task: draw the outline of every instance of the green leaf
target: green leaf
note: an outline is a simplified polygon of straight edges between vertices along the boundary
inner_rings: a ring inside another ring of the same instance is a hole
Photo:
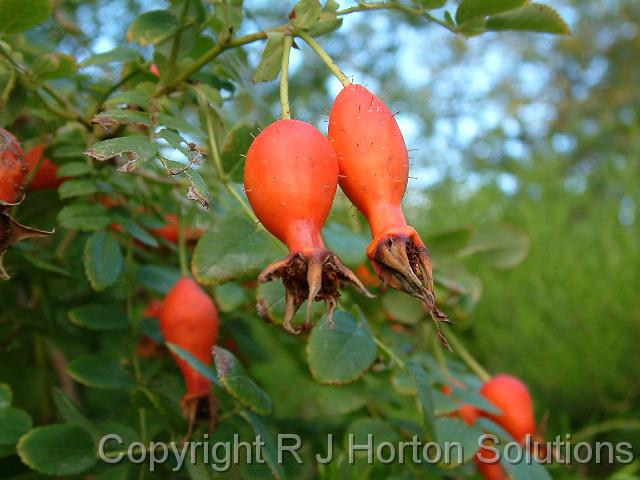
[[[14,445],[20,438],[23,435],[32,428],[32,420],[28,413],[21,409],[10,407],[8,407],[0,410],[0,445]]]
[[[90,56],[80,63],[80,67],[84,67],[94,65],[102,65],[107,63],[116,62],[133,61],[142,60],[142,56],[138,50],[130,47],[117,47],[112,50]]]
[[[52,158],[57,159],[77,159],[82,158],[83,150],[84,145],[70,145],[60,145],[53,148]]]
[[[277,280],[259,284],[256,292],[258,313],[262,318],[271,323],[278,324],[282,324],[284,319],[285,307],[285,289],[283,284]],[[293,317],[292,325],[302,325],[305,320],[306,312],[306,300]],[[312,306],[312,319],[320,320],[326,311],[325,305],[319,302],[314,302]]]
[[[4,383],[0,383],[0,410],[7,408],[10,406],[13,400],[13,394],[11,388],[8,384]]]
[[[411,296],[397,290],[388,289],[384,294],[382,300],[385,311],[388,317],[395,321],[406,324],[413,325],[417,324],[420,320],[424,318],[426,313],[421,303]]]
[[[436,285],[441,286],[449,290],[455,294],[455,301],[456,313],[465,316],[471,313],[480,299],[482,294],[482,284],[479,278],[471,274],[458,259],[448,257],[444,257],[436,264],[435,277]]]
[[[84,162],[71,162],[61,165],[58,169],[57,174],[58,178],[83,176],[92,172],[92,167]]]
[[[167,38],[178,30],[179,26],[179,22],[176,17],[166,10],[153,10],[143,14],[136,18],[129,28],[127,33],[127,37],[130,42],[136,42],[143,46],[158,43]]]
[[[84,259],[85,273],[95,291],[99,291],[109,287],[116,283],[124,268],[124,260],[120,246],[114,236],[109,232],[102,231],[94,233],[87,241],[84,250]]]
[[[242,9],[243,4],[243,0],[213,0],[214,8],[214,16],[222,25],[220,36],[222,39],[226,39],[234,33],[238,31],[244,17]]]
[[[137,105],[143,108],[148,108],[151,93],[143,91],[141,87],[134,90],[128,90],[121,92],[109,97],[110,98],[104,102],[109,107],[116,107],[130,105]],[[148,82],[144,82],[138,86],[150,85]]]
[[[199,138],[205,138],[204,133],[198,128],[193,126],[188,122],[183,119],[173,115],[161,114],[157,115],[158,124],[174,130],[198,137]]]
[[[98,427],[91,422],[79,409],[71,399],[57,387],[53,387],[52,390],[54,403],[58,412],[67,423],[78,426],[87,432],[93,437],[94,441],[99,441],[101,435]]]
[[[17,448],[21,461],[36,471],[49,475],[72,475],[86,471],[94,465],[97,460],[92,439],[84,430],[77,426],[62,424],[57,424],[37,428],[31,431],[20,439]]]
[[[181,277],[181,274],[179,269],[173,267],[162,265],[155,265],[149,264],[137,267],[136,274],[137,281],[147,288],[157,293],[162,294],[168,293],[175,284]]]
[[[63,208],[58,215],[58,222],[63,226],[70,229],[75,229],[83,231],[89,231],[98,230],[107,227],[111,222],[107,209],[101,205],[84,203],[76,203]]]
[[[354,266],[362,263],[366,261],[366,250],[370,241],[370,237],[355,232],[349,228],[341,224],[332,221],[323,228],[323,236],[330,250],[336,253],[343,263]]]
[[[360,384],[350,384],[352,385],[332,386],[316,386],[319,390],[318,400],[320,408],[325,414],[333,417],[343,415],[356,411],[366,405],[368,398],[366,392],[360,386]]]
[[[199,283],[210,285],[217,285],[244,276],[257,273],[273,259],[278,253],[272,241],[266,234],[244,219],[234,217],[224,220],[201,238],[196,247],[193,258],[192,270]]]
[[[197,170],[193,168],[189,168],[184,172],[189,181],[189,188],[186,195],[188,199],[196,201],[201,204],[203,208],[208,208],[210,203],[210,196],[207,185],[203,178]]]
[[[471,228],[467,226],[461,226],[423,237],[431,255],[436,259],[440,256],[445,255],[451,255],[457,253],[467,245],[471,237]]]
[[[0,34],[5,33],[9,34],[23,32],[47,20],[51,13],[52,9],[52,0],[30,0],[26,2],[22,0],[0,0]]]
[[[155,248],[159,246],[157,239],[141,226],[130,218],[123,215],[116,214],[114,217],[114,221],[123,228],[125,232],[129,234],[134,238],[144,244]]]
[[[98,124],[102,126],[105,130],[112,126],[123,124],[123,125],[134,124],[149,126],[151,123],[149,114],[132,110],[114,109],[104,111],[96,115],[91,119],[91,123]]]
[[[409,375],[405,370],[396,369],[392,375],[391,379],[391,383],[394,388],[399,394],[404,395],[416,396],[417,392],[416,387],[413,381]]]
[[[272,403],[269,397],[246,373],[245,369],[237,358],[229,351],[219,347],[215,346],[213,350],[216,369],[221,382],[225,390],[244,405],[260,415],[269,415],[272,410]]]
[[[373,450],[376,451],[380,444],[387,442],[395,444],[400,440],[400,437],[392,427],[390,423],[378,418],[371,418],[366,417],[355,420],[346,430],[345,439],[345,445],[365,445],[369,444],[369,437],[372,441]],[[354,454],[355,458],[366,458],[367,452],[355,450]],[[351,440],[348,440],[350,435],[352,435]]]
[[[527,234],[523,231],[511,225],[503,224],[498,224],[475,228],[468,245],[459,253],[459,257],[474,256],[481,259],[496,268],[504,269],[511,268],[519,264],[526,258],[529,248],[529,240]]]
[[[446,4],[446,0],[412,0],[415,5],[427,10],[440,8],[444,6]]]
[[[71,377],[84,385],[95,388],[104,389],[126,389],[131,388],[134,384],[133,380],[123,367],[123,359],[118,356],[107,354],[87,354],[77,357],[68,364],[68,371]]]
[[[552,478],[542,465],[533,462],[529,464],[525,461],[526,455],[522,452],[522,460],[519,462],[510,462],[506,460],[504,453],[504,449],[502,449],[501,464],[513,480],[549,480]],[[484,417],[480,417],[477,422],[476,426],[482,429],[486,432],[496,435],[499,439],[503,446],[508,443],[516,443],[514,439],[503,427]],[[521,454],[510,450],[509,454],[516,457]]]
[[[239,123],[232,127],[226,135],[221,150],[221,159],[224,170],[233,181],[239,183],[243,182],[245,157],[255,137],[259,132],[259,128],[257,124],[249,125],[245,123]]]
[[[160,138],[166,141],[170,145],[174,148],[178,150],[187,158],[189,158],[188,141],[171,129],[163,128],[154,134],[156,138]],[[181,170],[186,166],[180,162],[170,161],[166,161],[173,167],[173,163],[178,164],[174,167]]]
[[[321,383],[332,384],[352,383],[363,375],[375,359],[377,351],[374,337],[365,321],[357,322],[349,313],[342,311],[336,311],[334,317],[334,325],[330,325],[326,316],[313,329],[310,335],[307,347],[307,356],[311,372],[315,380]]]
[[[69,271],[54,264],[38,256],[32,255],[25,251],[20,252],[20,254],[23,258],[36,267],[44,271],[50,272],[56,274],[66,276],[70,276]]]
[[[169,342],[165,342],[170,351],[185,361],[195,370],[216,385],[222,388],[223,384],[211,367],[208,366],[188,351],[176,344]]]
[[[98,191],[98,187],[92,180],[84,179],[76,179],[74,180],[67,180],[59,186],[58,192],[61,199],[65,199],[93,194]]]
[[[322,11],[322,7],[319,0],[300,0],[293,8],[291,16],[293,25],[299,29],[307,29],[315,24]]]
[[[253,76],[253,81],[257,83],[262,82],[268,82],[274,80],[278,77],[281,67],[284,45],[284,34],[280,32],[270,32],[268,35],[268,39],[262,54],[260,62]]]
[[[318,17],[315,23],[311,27],[307,29],[307,33],[313,37],[325,35],[330,33],[340,28],[344,20],[333,13],[326,12],[322,12]]]
[[[552,8],[544,4],[531,3],[517,9],[489,17],[486,22],[486,29],[495,31],[512,30],[516,30],[556,34],[571,34],[570,30],[568,26],[556,11]]]
[[[452,386],[452,397],[454,398],[463,404],[469,404],[482,410],[485,412],[496,415],[500,415],[501,411],[478,392],[473,390]]]
[[[457,418],[443,417],[436,420],[435,425],[438,442],[444,450],[448,443],[458,442],[462,445],[463,459],[465,463],[473,458],[479,449],[478,442],[479,437],[483,434],[482,430],[476,427],[469,426],[463,421]],[[457,448],[452,454],[452,462],[456,462],[458,456]]]
[[[455,15],[456,21],[459,24],[475,19],[480,18],[514,9],[526,4],[527,0],[462,0],[458,7]]]
[[[74,308],[68,312],[68,316],[71,322],[84,328],[91,330],[100,331],[119,330],[128,328],[130,325],[127,316],[120,310],[113,306],[108,306],[93,304]]]
[[[481,416],[477,419],[476,425],[484,431],[493,434],[499,438],[502,442],[506,443],[515,441],[513,437],[501,426],[489,419]]]
[[[455,400],[451,395],[447,395],[442,392],[439,388],[433,388],[432,391],[432,396],[434,403],[434,414],[438,416],[442,416],[451,414],[457,411],[461,407],[460,403]]]
[[[73,56],[58,52],[53,52],[39,56],[33,63],[32,68],[35,75],[41,80],[48,80],[69,77],[75,74],[77,67],[76,61]]]
[[[230,312],[240,308],[247,300],[247,295],[244,288],[243,288],[238,284],[233,282],[229,282],[224,284],[220,285],[215,288],[215,303],[222,312]]]
[[[242,411],[238,414],[246,420],[253,429],[257,438],[258,436],[264,441],[264,451],[263,449],[264,458],[270,469],[275,479],[286,479],[286,475],[282,463],[278,461],[278,449],[276,441],[273,435],[265,426],[260,418],[251,412],[246,411]]]
[[[419,402],[421,413],[423,417],[423,425],[427,438],[431,441],[437,441],[437,435],[435,423],[434,405],[431,393],[430,383],[426,373],[422,367],[414,360],[409,360],[406,365],[409,374],[415,386]]]
[[[523,451],[521,462],[515,462],[507,461],[502,454],[500,463],[508,473],[511,479],[516,480],[552,480],[551,476],[543,466],[535,462],[528,462],[525,460],[526,456]],[[512,451],[508,452],[515,457],[519,454]]]
[[[205,99],[212,107],[218,106],[222,106],[223,102],[222,97],[218,89],[210,85],[204,83],[200,83],[195,85],[190,85],[190,88],[197,92],[195,93]]]
[[[158,145],[150,142],[147,138],[140,136],[128,136],[101,141],[94,144],[91,148],[83,153],[99,161],[104,161],[127,154],[128,158],[127,162],[121,166],[118,170],[122,172],[131,172],[144,163],[157,155],[158,151]]]

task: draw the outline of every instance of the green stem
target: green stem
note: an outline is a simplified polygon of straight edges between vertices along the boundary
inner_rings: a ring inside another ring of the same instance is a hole
[[[54,257],[58,259],[63,259],[67,249],[77,236],[78,232],[77,230],[68,230],[67,232],[58,245],[54,253]]]
[[[430,336],[433,342],[433,346],[434,354],[438,363],[443,371],[446,377],[450,377],[449,369],[443,351],[442,345],[438,337],[435,333],[433,328],[429,328]],[[425,324],[425,329],[427,326]]]
[[[225,43],[219,43],[215,45],[194,62],[186,69],[178,75],[169,83],[159,88],[154,94],[156,98],[166,94],[174,90],[180,84],[188,79],[208,63],[225,51],[234,48],[259,40],[267,39],[267,31],[260,31],[237,38]]]
[[[180,206],[178,206],[178,210],[177,215],[178,221],[179,243],[178,241],[179,253],[179,258],[180,268],[182,275],[186,277],[189,273],[188,266],[187,254],[185,234],[185,225],[184,218],[182,214]]]
[[[97,102],[94,110],[92,116],[99,113],[102,109],[104,104],[109,97],[119,88],[136,75],[140,73],[145,69],[149,67],[152,62],[148,61],[138,67],[134,69],[128,73],[117,82],[114,84],[101,95]]]
[[[455,334],[450,331],[446,333],[454,352],[456,352],[467,366],[480,378],[486,382],[492,377],[468,351],[460,341]]]
[[[344,74],[333,60],[321,46],[308,34],[305,32],[301,31],[296,33],[296,35],[303,39],[316,53],[323,61],[332,73],[339,79],[343,86],[347,86],[351,83],[347,76]]]
[[[0,98],[0,111],[4,109],[5,106],[8,102],[11,94],[17,83],[18,76],[15,70],[11,70],[9,75],[10,75]]]
[[[75,120],[78,118],[70,112],[64,111],[66,110],[61,110],[55,107],[48,102],[44,97],[41,92],[35,90],[34,94],[46,110],[61,118],[69,120]]]
[[[69,102],[60,95],[47,83],[43,81],[42,88],[48,95],[52,97],[57,104],[65,111],[69,118],[75,120],[84,125],[90,128],[89,123],[83,119],[82,115],[78,112],[71,106]]]
[[[126,266],[128,285],[126,291],[126,312],[131,325],[132,335],[134,342],[132,345],[132,362],[135,378],[138,385],[142,385],[142,375],[139,360],[135,350],[136,346],[135,341],[138,335],[138,323],[133,311],[133,286],[134,282],[133,277],[133,240],[131,236],[127,239],[126,262]],[[140,434],[143,442],[147,442],[147,432],[146,411],[142,407],[138,409],[140,429]]]
[[[576,444],[596,435],[602,433],[613,430],[640,430],[640,420],[630,419],[616,419],[607,421],[597,424],[588,426],[576,433],[572,435],[571,441]]]
[[[285,35],[281,67],[280,92],[280,99],[282,110],[282,119],[290,119],[291,115],[289,101],[288,76],[290,51],[293,43],[293,35]]]
[[[388,354],[390,358],[396,362],[402,369],[406,369],[405,362],[400,358],[398,356],[394,351],[375,336],[374,339],[379,348]]]
[[[372,10],[397,10],[412,15],[424,17],[428,20],[441,26],[453,33],[459,33],[456,27],[431,15],[428,11],[409,7],[400,3],[382,2],[375,3],[359,3],[358,5],[337,11],[336,14],[339,16],[345,15],[357,12]]]
[[[228,177],[224,171],[217,143],[215,129],[213,125],[213,119],[211,118],[210,107],[206,101],[201,101],[200,106],[205,118],[210,155],[213,161],[214,167],[219,178],[224,187],[230,194],[240,205],[244,211],[254,224],[260,223],[251,208],[244,199],[230,183]]]
[[[182,30],[179,30],[175,35],[167,67],[167,78],[172,78],[174,75],[175,67],[180,46],[182,33]],[[184,24],[190,1],[189,0],[185,0],[181,14],[180,21],[181,24]]]
[[[256,41],[267,39],[267,32],[283,31],[290,27],[288,23],[268,30],[255,32],[224,42],[216,44],[168,83],[159,87],[154,94],[156,98],[169,93],[177,88],[177,86],[189,79],[195,73],[222,53],[227,50],[242,46]],[[421,16],[432,22],[440,25],[452,32],[458,33],[456,28],[441,20],[434,17],[426,11],[408,7],[398,3],[379,2],[367,4],[361,3],[356,6],[337,11],[337,15],[342,16],[357,12],[372,10],[394,9],[400,11],[413,15]],[[349,84],[348,78],[343,75],[343,78],[338,77],[344,85]],[[304,39],[300,33],[296,34]]]

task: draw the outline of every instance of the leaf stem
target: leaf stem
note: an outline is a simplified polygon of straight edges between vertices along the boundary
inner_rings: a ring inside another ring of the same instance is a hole
[[[189,275],[187,254],[186,246],[185,229],[185,224],[184,217],[182,213],[180,205],[178,205],[177,217],[178,219],[178,240],[179,262],[180,266],[181,274],[185,277]]]
[[[250,219],[255,223],[260,223],[251,208],[234,187],[230,184],[228,176],[225,174],[220,155],[217,143],[216,135],[211,116],[210,107],[205,99],[200,99],[200,106],[205,118],[210,155],[216,172],[223,186],[229,193],[239,204]]]
[[[389,347],[379,339],[374,336],[375,343],[377,344],[379,348],[388,354],[390,358],[396,362],[402,369],[406,369],[406,365],[404,361]]]
[[[224,43],[219,43],[215,45],[190,65],[190,67],[184,70],[169,83],[159,88],[154,94],[156,98],[166,94],[174,90],[181,83],[189,79],[193,74],[197,72],[208,63],[225,51],[234,48],[259,40],[267,39],[267,31],[259,31],[239,37]],[[272,29],[272,31],[278,29]]]
[[[434,354],[438,363],[440,367],[443,371],[446,377],[451,377],[450,373],[443,351],[442,345],[436,333],[432,327],[425,323],[425,329],[428,325],[429,331],[429,335],[432,340]]]
[[[323,61],[332,73],[336,76],[343,86],[347,86],[351,83],[347,76],[344,74],[333,60],[321,46],[307,33],[303,31],[300,31],[295,34],[303,39],[315,52]]]
[[[282,119],[290,119],[291,115],[289,101],[288,76],[289,70],[289,63],[290,51],[293,44],[293,36],[288,34],[284,36],[284,42],[281,68],[280,91],[280,101],[282,109]]]
[[[572,442],[576,444],[596,435],[602,433],[613,430],[640,430],[640,420],[630,419],[615,419],[588,426],[572,435]]]
[[[109,97],[119,88],[136,75],[140,73],[145,69],[149,67],[152,62],[148,61],[138,66],[140,67],[129,72],[117,82],[109,87],[100,97],[97,102],[92,116],[96,114],[100,113],[104,104]]]
[[[182,28],[176,32],[172,46],[168,63],[167,68],[167,78],[172,78],[174,74],[175,68],[180,47],[182,32]],[[188,10],[190,0],[185,0],[181,14],[180,19],[180,23],[184,25],[184,23]]]
[[[135,343],[138,333],[138,322],[134,315],[133,308],[133,287],[134,283],[133,274],[133,241],[132,237],[127,237],[126,264],[127,279],[126,298],[126,313],[131,326],[133,340]],[[142,377],[140,365],[138,357],[136,353],[136,347],[134,342],[131,351],[133,369],[137,385],[142,385]],[[138,410],[139,418],[140,432],[143,442],[147,442],[147,433],[146,410],[141,406]]]
[[[487,370],[483,368],[479,362],[472,356],[460,341],[455,334],[449,331],[447,335],[454,352],[456,352],[467,366],[480,378],[484,381],[488,381],[491,377]]]
[[[10,75],[0,98],[0,110],[3,110],[8,102],[11,94],[17,83],[18,76],[15,70],[11,69],[9,76]]]
[[[267,39],[267,32],[284,31],[291,26],[284,24],[274,28],[262,31],[255,32],[216,44],[168,83],[159,87],[154,94],[156,98],[169,93],[177,88],[177,86],[186,81],[208,63],[227,50],[242,46],[260,40]],[[337,16],[342,16],[357,12],[372,10],[397,10],[409,14],[423,17],[434,23],[442,26],[453,33],[458,33],[457,28],[431,15],[425,10],[415,9],[398,3],[384,2],[376,3],[360,3],[356,6],[347,8],[336,12]],[[343,78],[338,77],[344,85],[348,84],[348,78],[343,75]],[[303,31],[296,34],[305,40],[302,34],[307,35]]]
[[[400,3],[390,2],[377,2],[373,3],[359,3],[358,5],[340,10],[335,13],[339,16],[341,16],[357,12],[373,10],[397,10],[412,15],[424,17],[428,20],[441,26],[453,33],[459,33],[456,27],[431,15],[428,11],[409,7]]]

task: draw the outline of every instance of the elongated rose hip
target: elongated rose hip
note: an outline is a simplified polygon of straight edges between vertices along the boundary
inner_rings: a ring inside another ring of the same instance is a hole
[[[212,349],[216,343],[218,332],[218,312],[212,300],[192,278],[184,277],[178,281],[164,299],[160,315],[160,324],[165,340],[181,347],[206,364],[210,364],[212,360]],[[189,420],[190,426],[194,423],[199,409],[204,406],[208,407],[212,422],[215,417],[215,406],[209,380],[195,370],[183,359],[174,355],[175,360],[182,372],[186,385],[186,392],[182,401],[183,411]]]
[[[15,203],[18,199],[28,168],[27,164],[25,161],[23,151],[17,139],[9,132],[0,127],[0,201],[10,204]]]
[[[338,166],[335,153],[326,138],[312,125],[298,120],[285,119],[273,123],[258,135],[248,151],[245,167],[245,189],[252,208],[265,228],[287,245],[291,255],[270,265],[258,276],[261,283],[280,276],[286,289],[286,306],[283,326],[292,333],[300,333],[291,323],[294,315],[304,301],[309,300],[305,327],[309,327],[312,302],[322,300],[328,303],[330,320],[339,294],[339,289],[344,281],[352,282],[360,291],[367,293],[365,288],[354,274],[342,264],[335,254],[327,250],[320,232],[330,211],[338,184]]]
[[[345,87],[336,98],[330,114],[329,125],[329,139],[338,156],[341,188],[353,203],[365,216],[370,224],[373,239],[366,252],[376,272],[385,284],[409,294],[423,301],[433,318],[440,338],[445,347],[451,349],[439,325],[440,321],[451,323],[436,306],[431,263],[427,249],[415,229],[407,224],[401,204],[407,186],[409,165],[408,154],[402,134],[393,115],[383,102],[361,85],[352,84]]]
[[[24,226],[12,218],[7,212],[22,199],[22,188],[28,168],[22,149],[17,139],[9,132],[0,127],[0,280],[8,280],[9,276],[4,269],[3,262],[4,253],[12,244],[25,239],[36,237],[44,237],[52,233]]]
[[[532,397],[526,385],[519,379],[510,375],[502,374],[493,377],[482,386],[480,394],[501,410],[500,414],[485,413],[484,415],[500,425],[519,443],[524,444],[527,435],[535,436],[537,431]]]

